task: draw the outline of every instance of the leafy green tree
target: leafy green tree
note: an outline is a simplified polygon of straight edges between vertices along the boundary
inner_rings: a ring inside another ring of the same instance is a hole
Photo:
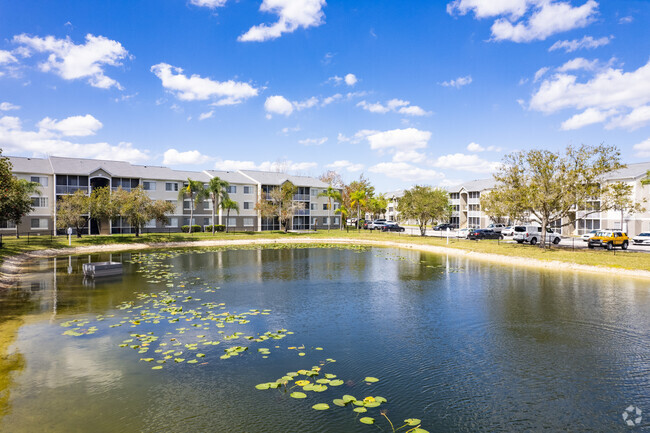
[[[293,219],[293,216],[300,210],[305,208],[304,202],[297,202],[293,200],[294,196],[297,192],[297,188],[291,181],[286,181],[281,186],[273,188],[270,192],[268,199],[262,197],[256,204],[255,208],[263,218],[271,218],[278,217],[281,226],[286,234],[288,232],[289,226]]]
[[[210,180],[207,187],[203,191],[204,198],[210,199],[212,203],[212,232],[214,236],[216,230],[215,226],[217,225],[216,214],[221,202],[229,198],[228,192],[229,182],[223,180],[218,177],[215,177]]]
[[[546,241],[546,230],[549,223],[560,220],[563,226],[575,223],[576,217],[575,209],[588,209],[591,201],[603,194],[604,190],[599,183],[603,175],[624,166],[620,161],[620,152],[616,147],[602,145],[596,146],[582,145],[577,147],[569,146],[562,152],[534,149],[513,153],[505,156],[501,165],[494,177],[497,182],[495,189],[507,202],[508,207],[519,210],[523,209],[541,223],[542,232],[540,246],[544,248]],[[601,201],[600,209],[587,210],[583,217],[590,213],[608,210],[611,204]]]
[[[81,190],[77,190],[72,194],[61,196],[57,202],[57,228],[66,229],[64,228],[73,227],[76,231],[77,237],[81,238],[82,232],[88,221],[87,215],[90,207],[90,197]]]
[[[433,188],[429,186],[422,186],[416,185],[405,192],[399,202],[399,210],[402,216],[407,219],[415,219],[418,223],[421,236],[425,236],[426,232],[426,225],[435,220],[439,220],[449,216],[451,207],[450,208],[449,196],[448,192],[440,188]]]
[[[342,200],[340,191],[334,188],[330,185],[327,189],[318,194],[318,197],[327,197],[328,201],[328,231],[330,231],[331,225],[331,220],[332,200],[337,201],[340,203]]]
[[[11,171],[12,167],[10,160],[6,157],[2,156],[2,149],[0,149],[0,220],[9,220],[8,212],[10,201],[10,195],[12,190],[13,180],[14,178]]]
[[[373,214],[373,218],[377,218],[386,213],[386,210],[388,205],[388,201],[383,193],[371,198],[369,202],[369,211]]]
[[[335,214],[336,213],[340,214],[341,218],[340,230],[343,230],[345,226],[347,229],[347,219],[350,212],[348,208],[342,204],[341,204],[339,208],[335,210]]]
[[[101,220],[113,220],[119,213],[115,202],[113,201],[111,191],[109,187],[99,187],[97,188],[93,188],[89,202],[89,211],[90,217],[95,219],[100,233],[101,233]]]
[[[169,219],[168,214],[175,212],[175,207],[174,203],[169,202],[165,200],[156,200],[151,202],[148,211],[148,220],[155,220],[161,224],[161,225],[165,225],[169,223]]]
[[[505,224],[509,222],[511,224],[524,219],[525,211],[516,206],[511,204],[517,204],[519,200],[514,200],[504,196],[506,192],[499,190],[494,190],[487,193],[481,193],[480,204],[482,212],[488,216],[493,222]]]
[[[357,229],[360,230],[360,223],[361,209],[367,205],[368,199],[368,192],[364,189],[360,189],[352,192],[350,198],[351,206],[356,207],[357,213]]]
[[[24,179],[18,179],[13,177],[10,184],[10,189],[7,203],[8,205],[5,211],[6,219],[14,223],[16,230],[16,238],[19,238],[19,225],[21,222],[23,217],[29,214],[33,209],[32,199],[31,196],[35,194],[41,195],[38,183],[28,181]]]
[[[222,209],[226,211],[226,233],[228,233],[228,224],[227,224],[229,217],[231,211],[236,211],[237,214],[239,214],[240,210],[238,203],[228,197],[227,197],[222,200],[220,205]],[[214,229],[213,227],[213,231],[214,233]]]
[[[135,236],[138,237],[147,222],[155,219],[155,220],[164,224],[168,222],[166,214],[175,211],[175,205],[164,200],[153,201],[142,187],[138,186],[130,191],[126,191],[120,188],[113,193],[113,199],[119,209],[119,215],[125,219],[135,230]]]
[[[205,188],[203,182],[194,180],[188,178],[187,183],[179,192],[179,199],[182,203],[186,198],[190,198],[190,226],[194,225],[193,224],[193,216],[195,204],[202,202],[205,195]]]

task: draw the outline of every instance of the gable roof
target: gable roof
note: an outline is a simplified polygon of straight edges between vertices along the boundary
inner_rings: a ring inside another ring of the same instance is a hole
[[[47,159],[39,158],[18,157],[9,156],[7,157],[12,165],[12,171],[17,173],[38,174],[53,174],[52,167]]]

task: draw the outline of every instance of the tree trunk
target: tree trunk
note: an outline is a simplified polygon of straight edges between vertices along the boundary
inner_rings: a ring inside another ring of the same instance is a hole
[[[15,225],[16,237],[18,239],[20,238],[19,233],[19,224],[17,224],[14,222]]]
[[[358,231],[360,230],[360,205],[358,205],[357,218],[357,223],[356,223]]]
[[[331,225],[331,198],[328,203],[328,232],[330,231]]]
[[[623,231],[624,231],[624,226],[623,228],[624,220],[624,209],[621,209],[621,215],[620,230]]]
[[[191,235],[193,233],[192,229],[193,225],[193,216],[194,204],[194,200],[192,196],[190,199],[191,208],[190,209],[189,229],[188,231]]]
[[[226,228],[226,233],[230,232],[229,231],[229,227],[228,223],[229,219],[229,215],[230,209],[228,209],[227,212],[227,217],[225,226]]]
[[[545,248],[546,246],[546,228],[548,224],[548,218],[547,216],[543,216],[541,221],[542,225],[541,231],[540,248]]]
[[[214,236],[216,229],[216,212],[217,204],[216,199],[213,199],[212,203],[213,207],[212,212],[212,233]]]

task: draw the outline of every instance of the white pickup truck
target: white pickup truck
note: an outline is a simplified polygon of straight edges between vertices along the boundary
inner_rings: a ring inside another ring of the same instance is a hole
[[[533,245],[537,244],[541,240],[542,230],[540,226],[515,226],[513,238],[517,243],[522,243],[527,242]],[[556,245],[560,243],[561,237],[551,229],[547,229],[546,236],[546,240],[548,243],[552,243]]]

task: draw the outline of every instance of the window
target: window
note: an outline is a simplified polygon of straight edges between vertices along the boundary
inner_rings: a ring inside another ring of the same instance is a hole
[[[32,202],[32,206],[35,208],[39,208],[48,207],[48,198],[46,197],[33,197],[31,198]]]
[[[474,192],[469,192],[468,195],[469,198],[480,198],[480,192],[478,191],[472,191]]]
[[[203,219],[203,225],[206,226],[211,225],[211,218],[206,217],[206,218]]]
[[[334,217],[333,219],[333,223],[334,225],[338,225],[339,223],[339,217]]]
[[[328,210],[328,204],[326,203],[323,204],[323,209],[321,210]]]
[[[317,206],[317,204],[315,203],[311,203],[311,210],[316,210]]]
[[[178,183],[171,182],[167,182],[165,185],[166,192],[167,191],[178,191]]]
[[[174,205],[175,208],[177,206],[177,202],[174,200],[166,200],[166,202],[171,203]]]
[[[244,210],[248,210],[253,208],[253,203],[251,202],[244,202],[243,204],[243,208]]]
[[[186,209],[190,209],[191,205],[191,202],[189,200],[185,200],[183,203],[183,208]]]
[[[47,177],[31,176],[31,177],[30,181],[36,183],[40,184],[42,186],[48,186],[48,179]]]
[[[176,217],[171,217],[173,218],[169,218],[169,220],[165,227],[168,227],[172,228],[174,227],[178,227],[178,218]]]
[[[156,189],[156,182],[154,181],[145,181],[144,180],[143,185],[144,190],[149,191],[155,191]]]
[[[15,224],[13,222],[4,220],[0,220],[0,229],[13,229],[15,228]]]
[[[211,210],[212,208],[212,204],[211,200],[207,200],[203,202],[203,206],[204,210]]]
[[[253,227],[254,225],[254,219],[249,217],[245,217],[247,218],[243,218],[243,225],[246,227]]]
[[[250,186],[245,186],[243,187],[244,191],[244,194],[252,194],[252,187]]]
[[[228,227],[235,227],[237,225],[236,222],[236,217],[231,217],[227,218],[227,223]]]
[[[451,193],[450,196],[451,199],[454,200],[459,199],[459,193]]]
[[[228,193],[231,194],[235,194],[237,191],[237,189],[235,185],[230,185],[228,188]]]
[[[34,229],[47,229],[48,227],[48,219],[44,218],[32,218],[31,221],[31,228]]]
[[[329,219],[328,217],[324,217],[323,219],[323,223],[324,225],[328,225],[329,223],[329,221],[328,223]]]
[[[318,190],[314,188],[312,188],[311,191],[311,195],[313,196],[317,196],[318,194]]]
[[[156,221],[157,220],[153,219],[148,221],[145,223],[145,228],[155,228],[156,226]]]

